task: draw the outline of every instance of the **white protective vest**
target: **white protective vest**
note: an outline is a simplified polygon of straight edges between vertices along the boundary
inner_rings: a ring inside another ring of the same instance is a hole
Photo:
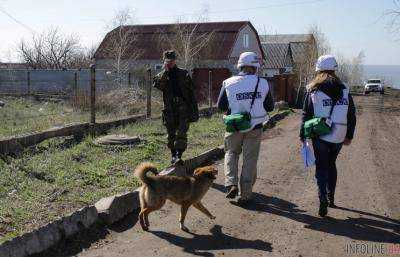
[[[252,98],[257,83],[258,75],[240,75],[234,76],[223,81],[223,87],[226,91],[227,96],[230,110],[231,110],[231,114],[237,114],[250,111],[250,109]],[[264,78],[260,78],[255,100],[251,112],[251,129],[241,132],[246,132],[252,130],[256,125],[264,122],[268,119],[268,115],[263,105],[265,99],[268,93],[269,89],[268,83]]]
[[[333,110],[331,117],[332,125],[332,129],[331,133],[320,137],[320,139],[333,143],[341,143],[344,141],[347,131],[347,117],[349,102],[349,89],[347,88],[343,90],[343,95],[342,99],[338,100]],[[318,90],[310,94],[313,104],[315,117],[324,117],[328,118],[332,104],[332,99],[324,93]]]

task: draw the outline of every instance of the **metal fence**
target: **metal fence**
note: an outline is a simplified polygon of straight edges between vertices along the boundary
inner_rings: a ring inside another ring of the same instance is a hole
[[[68,124],[80,122],[95,122],[122,118],[133,115],[144,114],[155,117],[160,116],[163,105],[161,92],[152,88],[152,78],[156,72],[151,70],[145,70],[139,74],[132,72],[118,73],[103,69],[96,69],[93,65],[92,69],[72,70],[16,70],[0,69],[0,76],[0,130],[0,139],[18,135],[41,131],[56,127],[61,127]],[[213,103],[208,99],[204,99],[198,104],[203,107]],[[212,97],[210,92],[196,92]],[[200,90],[209,90],[209,86]]]
[[[51,128],[78,122],[96,122],[96,119],[101,120],[114,119],[149,112],[145,109],[147,98],[151,100],[151,95],[147,96],[151,81],[145,77],[139,79],[130,72],[117,74],[103,69],[98,69],[70,70],[10,70],[4,69],[0,70],[0,121],[0,138],[40,131]]]

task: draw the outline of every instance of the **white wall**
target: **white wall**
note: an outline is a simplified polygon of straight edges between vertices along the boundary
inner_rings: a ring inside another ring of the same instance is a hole
[[[255,52],[262,59],[262,55],[260,47],[257,40],[257,36],[256,34],[248,24],[247,26],[243,27],[238,34],[236,41],[231,53],[230,58],[238,60],[237,59],[241,53],[246,51],[250,51]],[[248,47],[245,47],[243,43],[243,39],[247,33],[248,37]]]

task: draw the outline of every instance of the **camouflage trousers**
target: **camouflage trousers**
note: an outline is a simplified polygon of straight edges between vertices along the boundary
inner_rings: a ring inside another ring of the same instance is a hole
[[[170,108],[163,110],[163,122],[167,129],[168,137],[168,147],[172,150],[180,151],[182,152],[186,150],[187,146],[187,132],[189,128],[190,124],[188,121],[187,109],[184,104],[177,104]]]

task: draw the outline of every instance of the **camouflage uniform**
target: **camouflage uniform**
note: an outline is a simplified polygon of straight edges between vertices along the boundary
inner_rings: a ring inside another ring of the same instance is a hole
[[[163,122],[167,129],[168,137],[168,148],[170,148],[173,154],[177,150],[179,158],[186,149],[187,147],[187,132],[189,128],[189,123],[197,121],[199,117],[197,103],[195,95],[194,85],[190,76],[186,70],[174,67],[174,80],[171,82],[171,72],[164,70],[155,76],[153,82],[154,87],[162,91],[163,95],[164,108],[163,113]],[[179,94],[177,94],[175,90],[179,90]],[[166,54],[164,53],[164,59]]]

